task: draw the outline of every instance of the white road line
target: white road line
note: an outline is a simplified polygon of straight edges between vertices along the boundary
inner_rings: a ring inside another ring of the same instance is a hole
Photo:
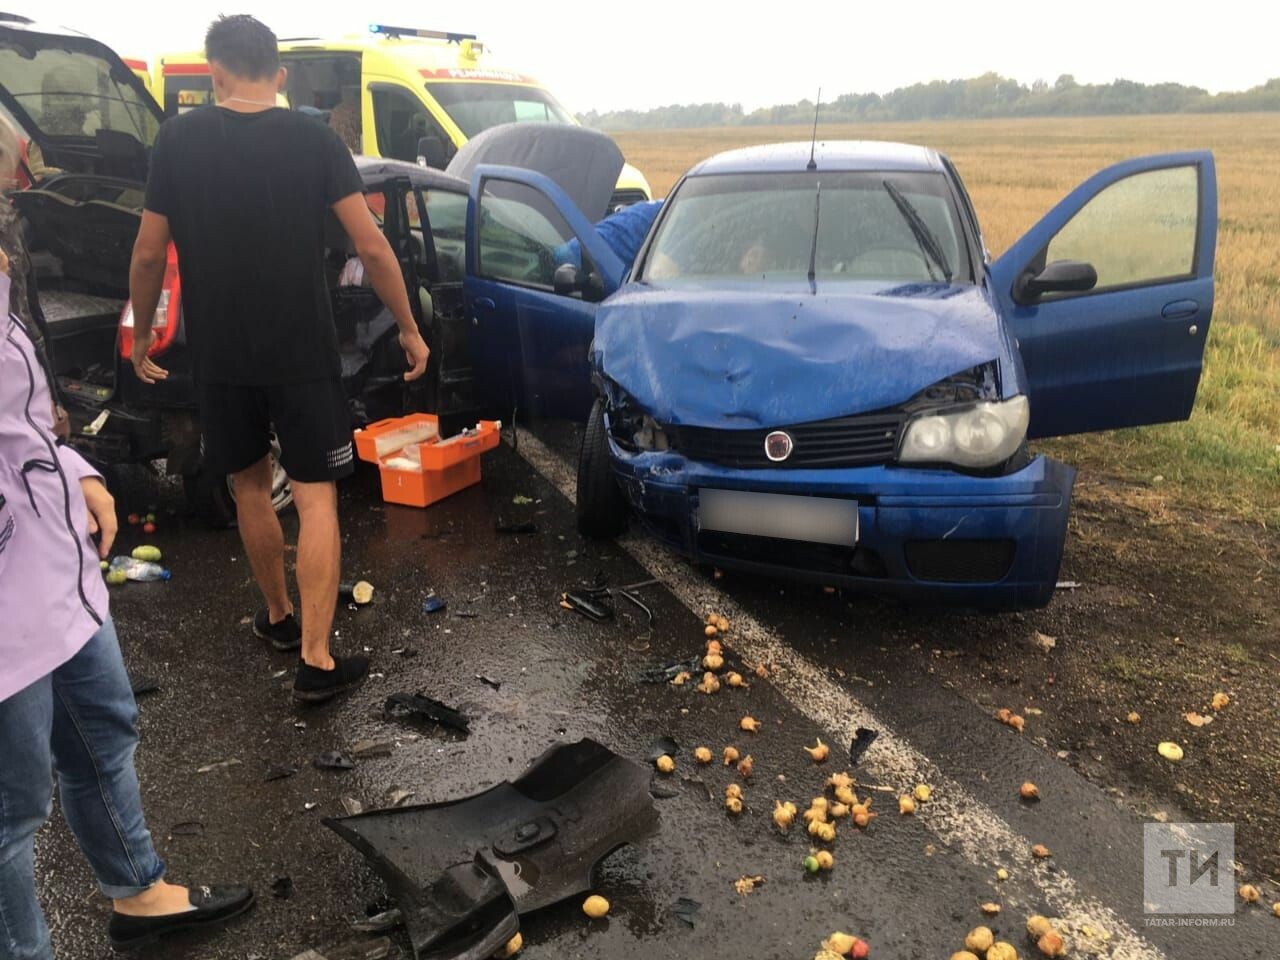
[[[849,743],[859,726],[880,731],[859,765],[879,782],[905,787],[926,782],[933,788],[933,798],[916,815],[943,845],[960,852],[969,862],[993,874],[999,865],[1011,868],[1011,878],[1000,886],[1005,909],[1018,908],[1025,917],[1042,900],[1053,906],[1058,926],[1070,936],[1073,956],[1091,955],[1119,960],[1161,960],[1165,955],[1104,903],[1088,895],[1059,867],[1053,870],[1030,856],[1033,841],[1021,834],[927,758],[812,661],[799,654],[719,590],[709,584],[682,559],[646,536],[629,534],[618,544],[700,618],[712,609],[733,622],[732,646],[748,662],[774,664],[778,669],[770,680],[797,710],[828,733],[834,743]],[[573,503],[576,492],[576,469],[526,430],[520,430],[517,453]]]

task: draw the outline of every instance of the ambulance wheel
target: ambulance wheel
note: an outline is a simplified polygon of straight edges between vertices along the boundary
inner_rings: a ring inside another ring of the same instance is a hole
[[[576,510],[578,531],[585,536],[598,539],[609,539],[620,535],[627,527],[628,511],[626,501],[612,469],[602,399],[596,399],[591,411],[583,438],[578,465]]]

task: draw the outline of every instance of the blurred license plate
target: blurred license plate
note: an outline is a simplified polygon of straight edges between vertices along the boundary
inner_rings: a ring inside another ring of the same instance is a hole
[[[858,537],[858,509],[856,501],[777,494],[768,494],[703,488],[700,492],[699,525],[700,529],[764,537],[851,546],[856,545]]]

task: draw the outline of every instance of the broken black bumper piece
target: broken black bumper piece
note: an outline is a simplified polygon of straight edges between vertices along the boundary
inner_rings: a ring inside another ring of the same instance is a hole
[[[619,847],[642,838],[654,828],[658,816],[649,793],[649,770],[589,739],[550,748],[517,779],[462,800],[373,812],[323,821],[368,858],[403,912],[416,960],[483,960],[498,951],[519,929],[519,916],[591,889],[596,866]]]

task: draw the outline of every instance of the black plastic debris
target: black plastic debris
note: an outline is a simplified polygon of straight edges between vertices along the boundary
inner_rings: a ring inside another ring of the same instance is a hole
[[[160,689],[159,681],[153,677],[145,676],[131,677],[130,682],[131,690],[135,698],[137,697],[156,692]]]
[[[679,752],[679,744],[675,739],[667,735],[663,735],[654,739],[650,746],[647,756],[648,761],[653,762],[664,755],[674,758]]]
[[[293,882],[290,876],[281,876],[275,878],[271,884],[272,895],[279,899],[287,900],[292,896],[293,890]]]
[[[475,679],[496,691],[500,690],[502,685],[500,681],[486,675],[480,674],[476,674]]]
[[[531,521],[517,522],[511,522],[499,520],[495,525],[495,532],[499,534],[515,535],[528,534],[533,534],[537,532],[537,527],[535,523]]]
[[[201,834],[204,829],[204,824],[200,821],[184,821],[173,825],[169,830],[169,836],[196,836]]]
[[[554,746],[539,758],[515,781],[501,783],[478,795],[454,801],[372,812],[359,816],[323,821],[365,855],[402,911],[415,959],[423,960],[487,960],[518,932],[520,916],[590,890],[598,863],[622,845],[642,839],[656,825],[657,813],[647,789],[650,770],[590,740]]]
[[[701,655],[696,655],[688,659],[666,664],[651,664],[641,668],[638,672],[637,676],[640,681],[646,683],[667,683],[683,672],[695,675],[700,673],[702,659]]]
[[[672,904],[669,908],[671,915],[692,929],[695,925],[695,919],[702,906],[700,902],[686,897],[681,897]]]
[[[387,718],[399,721],[424,720],[451,728],[469,734],[469,721],[465,716],[456,710],[438,701],[421,694],[401,693],[394,694],[387,698],[384,708]]]
[[[406,659],[415,657],[419,654],[416,648],[409,646],[397,648],[392,648],[392,653],[396,654]]]
[[[297,774],[298,768],[292,765],[271,765],[262,779],[265,783],[288,778]]]
[[[326,751],[316,756],[313,760],[313,764],[317,769],[348,770],[354,768],[355,764],[352,760],[340,751]]]
[[[880,733],[876,730],[858,727],[855,731],[855,735],[850,746],[850,763],[856,765]]]
[[[570,609],[596,622],[602,622],[612,619],[615,615],[610,596],[607,590],[574,590],[561,594],[561,603]]]
[[[447,602],[442,598],[434,594],[430,594],[423,600],[423,608],[424,612],[429,614],[443,611],[447,606]]]
[[[404,921],[400,908],[391,908],[368,917],[367,919],[352,922],[351,927],[354,931],[364,933],[386,933],[402,925]]]

